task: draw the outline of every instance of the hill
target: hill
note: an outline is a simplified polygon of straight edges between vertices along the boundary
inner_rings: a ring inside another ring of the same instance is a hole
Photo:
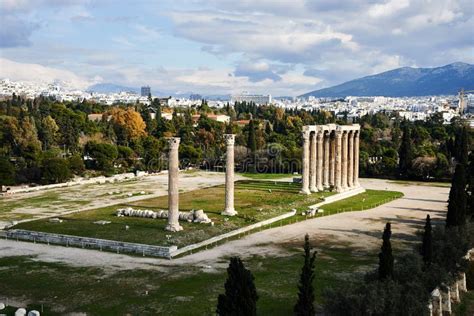
[[[395,97],[457,94],[461,88],[468,90],[474,89],[474,65],[458,62],[444,66],[433,68],[420,68],[404,67],[373,75],[349,81],[335,86],[313,91],[300,96],[303,97],[314,96],[317,97],[334,97],[357,96],[382,96]]]

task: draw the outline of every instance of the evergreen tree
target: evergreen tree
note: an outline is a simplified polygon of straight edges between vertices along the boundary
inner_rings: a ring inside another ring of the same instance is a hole
[[[251,272],[245,268],[239,257],[232,257],[227,271],[228,277],[225,284],[225,294],[220,294],[218,297],[218,303],[216,311],[217,315],[225,315],[238,316],[242,315],[249,316],[256,315],[256,303],[258,299],[258,295],[254,283],[254,278]]]
[[[428,266],[431,264],[433,255],[432,232],[432,229],[430,215],[427,215],[424,229],[422,245],[421,250],[421,255],[426,266]]]
[[[381,248],[381,252],[379,254],[379,266],[378,270],[379,280],[391,279],[393,275],[394,262],[394,258],[392,253],[391,240],[390,242],[391,234],[391,224],[387,223],[384,230],[383,235],[383,243]]]
[[[468,169],[467,188],[466,192],[468,201],[468,205],[469,207],[467,210],[468,214],[471,219],[474,215],[474,151],[470,153],[469,159],[470,161]]]
[[[411,163],[413,156],[412,152],[411,135],[410,129],[406,123],[403,127],[403,132],[402,141],[399,150],[399,174],[403,177],[408,177],[411,167]]]
[[[466,169],[463,163],[458,163],[456,166],[455,172],[452,179],[451,189],[449,194],[448,207],[446,222],[446,227],[456,226],[460,226],[464,225],[466,220],[467,198],[466,186],[467,182],[465,173]]]
[[[315,261],[317,252],[315,251],[311,254],[311,247],[309,242],[309,238],[308,234],[305,235],[304,250],[304,264],[301,271],[300,278],[300,282],[298,286],[299,291],[297,303],[294,307],[294,314],[300,316],[315,315],[314,302],[314,292],[313,281],[315,277]]]
[[[248,140],[247,145],[251,153],[254,154],[256,151],[256,140],[255,125],[254,120],[250,120],[249,127],[248,125],[249,129]]]
[[[466,167],[469,159],[468,156],[469,136],[467,131],[467,127],[465,126],[461,129],[459,129],[456,135],[455,144],[455,157],[458,163],[463,163]]]

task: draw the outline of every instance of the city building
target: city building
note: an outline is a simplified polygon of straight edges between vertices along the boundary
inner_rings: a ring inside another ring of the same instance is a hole
[[[271,95],[262,95],[250,94],[243,92],[245,93],[240,94],[232,95],[231,100],[232,103],[237,102],[248,102],[246,103],[252,102],[256,104],[261,105],[269,104],[273,101]]]
[[[144,97],[149,97],[147,96],[151,95],[151,88],[148,86],[142,86],[141,89],[141,96]]]

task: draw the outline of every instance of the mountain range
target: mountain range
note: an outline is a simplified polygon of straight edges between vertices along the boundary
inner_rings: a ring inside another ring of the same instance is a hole
[[[334,86],[309,92],[299,97],[307,97],[311,96],[320,97],[328,97],[365,96],[382,96],[393,97],[416,96],[445,95],[450,95],[457,94],[460,89],[470,90],[474,90],[474,65],[460,62],[457,62],[440,67],[430,68],[420,68],[404,67],[353,80]]]

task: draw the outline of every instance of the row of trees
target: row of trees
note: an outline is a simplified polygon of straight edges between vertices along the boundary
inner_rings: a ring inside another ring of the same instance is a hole
[[[192,108],[170,108],[162,105],[158,99],[153,99],[150,107],[143,104],[107,106],[86,101],[80,102],[59,102],[49,98],[25,99],[14,95],[11,99],[0,101],[0,155],[2,162],[14,174],[0,184],[62,181],[46,177],[44,172],[49,158],[63,159],[62,166],[73,156],[88,157],[84,162],[86,172],[112,173],[125,171],[142,170],[156,171],[163,167],[161,162],[166,154],[166,144],[165,137],[176,136],[181,138],[180,157],[188,164],[199,166],[213,167],[224,158],[225,150],[223,133],[236,133],[236,155],[237,167],[244,171],[275,172],[300,172],[301,160],[301,130],[304,125],[333,123],[348,124],[347,116],[337,117],[332,112],[285,109],[269,105],[259,106],[252,103],[237,103],[218,109],[209,107],[205,101]],[[379,113],[364,116],[354,122],[361,124],[360,171],[362,176],[427,179],[448,179],[454,171],[454,159],[459,146],[454,138],[462,129],[462,122],[456,121],[449,125],[443,125],[442,117],[435,115],[427,122],[410,122],[401,120],[395,113]],[[228,115],[231,119],[230,125],[208,118],[211,113]],[[87,114],[104,113],[101,121],[88,120]],[[164,112],[172,113],[171,121],[162,117]],[[250,120],[248,124],[236,124],[236,120]],[[70,175],[78,174],[76,169],[70,168]],[[197,120],[192,116],[197,114],[201,117]]]

